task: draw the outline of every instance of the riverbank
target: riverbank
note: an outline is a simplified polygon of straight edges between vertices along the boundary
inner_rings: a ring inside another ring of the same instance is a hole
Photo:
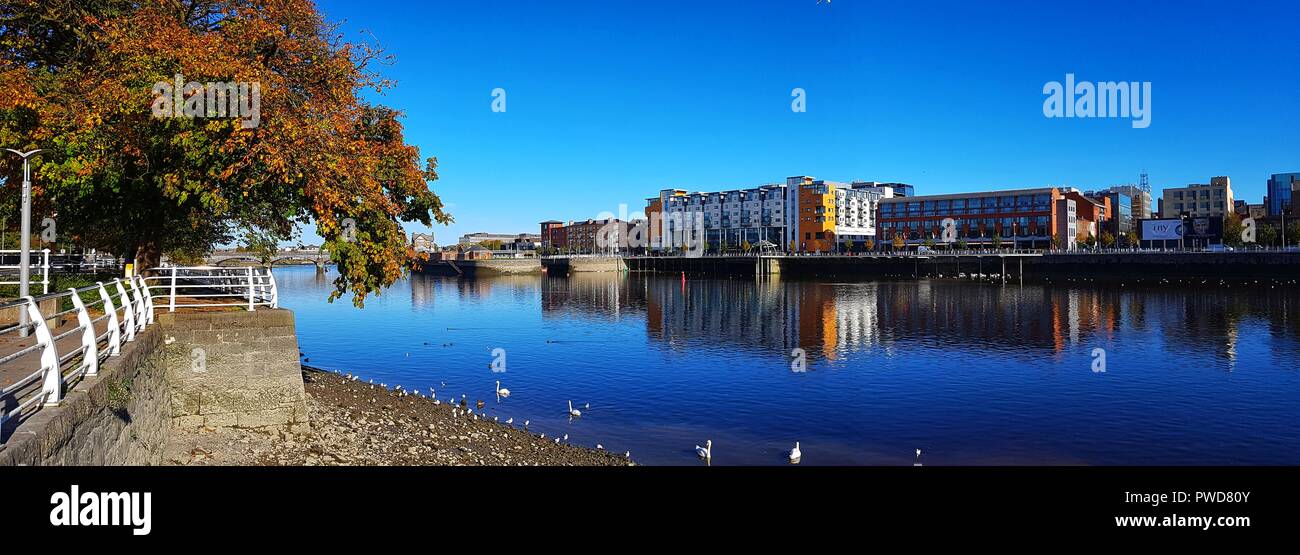
[[[554,442],[514,426],[452,415],[452,409],[448,404],[434,405],[431,399],[396,392],[367,383],[348,380],[344,376],[305,368],[303,374],[311,431],[301,434],[273,434],[231,429],[175,430],[164,452],[164,465],[354,466],[427,465],[438,466],[625,466],[633,463],[619,454]]]

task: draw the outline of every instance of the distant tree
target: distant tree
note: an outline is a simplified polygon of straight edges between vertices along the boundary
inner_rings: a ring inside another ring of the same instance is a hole
[[[1293,222],[1288,224],[1286,232],[1287,245],[1290,246],[1300,245],[1300,222]]]
[[[1277,228],[1270,224],[1264,224],[1257,227],[1257,243],[1263,246],[1274,246],[1278,241],[1279,236]]]
[[[1222,232],[1222,243],[1231,247],[1241,247],[1242,243],[1241,236],[1243,228],[1241,215],[1231,213],[1224,217]]]
[[[876,247],[874,240],[867,238],[864,243],[864,249],[868,251],[874,251]]]
[[[928,248],[934,248],[935,244],[934,238],[931,236],[927,236],[923,241],[924,246]]]
[[[896,249],[903,249],[907,243],[901,234],[895,234],[892,240],[892,246]]]
[[[747,254],[751,252],[752,248],[752,245],[747,239],[742,242],[740,247],[742,251]]]
[[[1114,247],[1117,238],[1108,231],[1103,231],[1100,238],[1101,245],[1105,248],[1109,249]]]
[[[497,240],[487,240],[479,242],[478,245],[490,250],[502,250],[504,244],[502,240]]]
[[[964,250],[968,248],[968,243],[964,237],[958,239],[956,243],[956,247],[960,250]]]
[[[1002,244],[1002,239],[1000,234],[995,233],[992,237],[991,241],[994,249],[1000,249]]]
[[[1130,230],[1127,234],[1124,235],[1126,244],[1127,247],[1134,248],[1140,246],[1140,241],[1138,235],[1135,231]]]
[[[244,250],[258,257],[259,263],[263,266],[270,266],[274,257],[278,253],[280,242],[290,238],[274,231],[258,228],[246,228],[241,238],[240,247]]]
[[[846,242],[846,246],[847,252],[851,253],[853,252],[856,245],[855,241],[850,240]]]
[[[798,251],[797,250],[797,243],[795,240],[791,240],[789,246],[789,252],[793,253]]]

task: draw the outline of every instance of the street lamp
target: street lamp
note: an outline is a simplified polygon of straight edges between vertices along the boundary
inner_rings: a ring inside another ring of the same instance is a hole
[[[30,157],[42,151],[37,149],[25,153],[14,149],[4,149],[19,156],[23,161],[22,203],[20,261],[20,275],[19,298],[29,296],[30,244],[31,206]],[[21,337],[29,337],[27,310],[19,310],[20,322],[20,328],[19,333]]]
[[[1286,248],[1286,235],[1287,231],[1285,223],[1285,217],[1292,212],[1292,208],[1288,207],[1284,207],[1282,211],[1281,216],[1281,229],[1282,249],[1285,250]]]

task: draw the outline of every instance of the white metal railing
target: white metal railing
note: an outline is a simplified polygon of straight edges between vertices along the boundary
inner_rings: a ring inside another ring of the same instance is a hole
[[[6,439],[10,421],[20,422],[42,407],[60,405],[67,387],[86,376],[96,376],[103,360],[120,354],[122,341],[129,341],[153,319],[148,312],[151,302],[141,277],[117,279],[107,284],[99,282],[94,285],[38,297],[30,296],[0,304],[0,310],[25,311],[30,323],[13,325],[0,329],[0,337],[6,337],[26,328],[30,330],[33,343],[0,357],[0,375],[18,373],[17,379],[7,380],[0,392],[0,444]],[[54,299],[61,309],[65,298],[70,300],[71,308],[46,315],[41,313],[40,304]],[[70,315],[75,317],[76,326],[60,330],[61,320]],[[19,360],[35,354],[40,362],[29,363]],[[87,302],[82,298],[83,293],[98,299]],[[102,334],[95,326],[104,321]],[[92,318],[91,309],[101,314]],[[68,350],[69,343],[77,345]]]
[[[42,278],[39,282],[31,281],[33,285],[38,284],[42,286],[42,295],[49,294],[50,272],[51,267],[50,260],[51,253],[49,249],[44,249],[39,251],[30,251],[30,255],[36,255],[40,256],[39,262],[30,264],[30,270],[33,274],[38,269]],[[15,256],[20,260],[19,264],[0,264],[0,278],[5,280],[0,281],[0,285],[20,285],[19,276],[22,252],[18,250],[0,250],[0,257]]]
[[[210,266],[187,267],[165,266],[154,271],[153,275],[144,278],[153,298],[157,297],[161,303],[165,298],[167,310],[174,312],[177,307],[241,307],[254,312],[259,307],[278,308],[278,289],[270,268],[254,267],[233,268]]]
[[[278,308],[278,290],[274,277],[267,268],[167,267],[155,269],[149,277],[137,276],[36,297],[30,296],[0,304],[0,311],[25,311],[29,323],[10,325],[0,329],[0,339],[8,339],[25,329],[31,331],[31,346],[19,341],[15,350],[0,357],[0,444],[4,443],[12,429],[41,408],[60,404],[68,387],[84,377],[97,375],[102,361],[120,354],[122,343],[134,341],[137,334],[153,323],[155,310],[197,307],[234,307],[255,310],[259,307]],[[40,304],[55,300],[61,308],[69,298],[70,308],[47,314],[41,314]],[[61,324],[66,317],[75,318],[75,325],[69,327]],[[0,345],[0,352],[9,350]]]

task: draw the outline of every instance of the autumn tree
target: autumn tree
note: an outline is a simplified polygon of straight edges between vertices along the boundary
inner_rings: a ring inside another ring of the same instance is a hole
[[[418,148],[405,142],[399,111],[362,100],[363,91],[382,92],[392,85],[374,70],[387,57],[368,44],[347,42],[310,0],[9,0],[0,4],[0,147],[45,149],[33,166],[36,212],[56,215],[59,232],[80,243],[135,259],[138,268],[156,267],[163,252],[195,253],[233,241],[238,230],[252,228],[280,237],[303,225],[314,225],[339,270],[331,300],[351,291],[355,304],[393,282],[420,261],[406,241],[401,222],[452,222],[427,183],[437,178],[435,158],[422,161]],[[227,106],[245,109],[238,117],[220,117],[212,91],[222,84],[241,84],[248,94]],[[15,196],[20,165],[7,161],[0,165],[4,196]],[[181,81],[180,95],[159,92]]]

